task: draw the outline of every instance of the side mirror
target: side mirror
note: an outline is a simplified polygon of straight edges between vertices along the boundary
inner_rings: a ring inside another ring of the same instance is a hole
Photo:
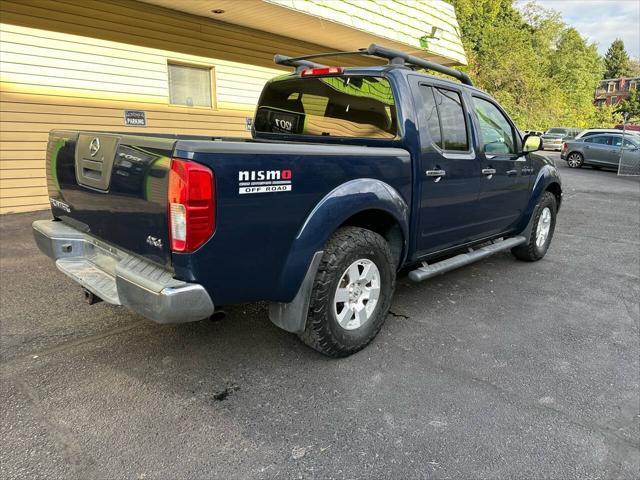
[[[542,139],[538,136],[529,134],[524,138],[523,147],[523,154],[534,152],[542,149]]]

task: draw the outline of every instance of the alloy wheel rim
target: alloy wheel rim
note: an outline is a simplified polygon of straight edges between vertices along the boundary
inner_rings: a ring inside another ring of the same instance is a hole
[[[538,248],[542,248],[546,242],[550,231],[551,225],[551,212],[549,208],[545,207],[542,211],[539,219],[536,231],[536,245]]]
[[[372,317],[380,297],[380,272],[374,262],[368,259],[360,259],[353,262],[344,272],[339,281],[334,296],[334,313],[339,325],[346,330],[353,330],[359,328],[368,322]]]
[[[580,157],[576,154],[572,154],[569,156],[569,160],[568,162],[571,167],[576,167],[580,165]]]

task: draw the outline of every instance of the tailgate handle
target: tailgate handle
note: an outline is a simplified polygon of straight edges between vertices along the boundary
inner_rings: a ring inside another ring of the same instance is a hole
[[[97,180],[101,179],[103,174],[104,166],[103,162],[91,160],[83,159],[81,162],[82,172],[82,176],[85,177]]]
[[[78,184],[89,188],[107,192],[109,188],[114,161],[118,149],[119,139],[116,135],[104,134],[97,135],[89,132],[85,133],[80,132],[76,143],[75,160],[75,165],[76,179]]]

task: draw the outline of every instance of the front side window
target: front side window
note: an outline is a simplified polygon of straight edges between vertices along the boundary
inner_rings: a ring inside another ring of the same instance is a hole
[[[517,152],[513,128],[502,112],[492,103],[484,99],[477,97],[473,97],[475,112],[478,118],[481,140],[482,149],[485,153],[502,154],[513,154]]]
[[[340,76],[338,77],[293,78],[289,77],[271,82],[267,84],[260,99],[255,118],[255,128],[257,132],[281,134],[392,139],[397,136],[397,123],[395,103],[391,86],[386,78],[366,76]]]
[[[212,68],[168,63],[169,95],[171,104],[193,107],[212,107],[212,80],[211,69]]]
[[[614,136],[610,138],[612,138],[612,142],[611,144],[616,147],[621,147],[623,143],[623,137],[621,136]],[[635,147],[635,144],[629,140],[628,139],[624,139],[624,147],[627,148],[631,148]]]

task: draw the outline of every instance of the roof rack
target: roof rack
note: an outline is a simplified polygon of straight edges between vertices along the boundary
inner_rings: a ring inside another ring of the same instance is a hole
[[[453,77],[457,79],[466,85],[473,86],[472,82],[468,75],[458,70],[448,67],[414,56],[408,54],[404,52],[375,44],[372,44],[368,47],[355,51],[333,52],[315,54],[297,57],[290,57],[278,54],[273,57],[276,64],[296,67],[296,73],[307,68],[315,68],[327,66],[309,60],[316,58],[349,55],[363,55],[388,59],[389,65],[398,66],[418,67],[437,72]]]

